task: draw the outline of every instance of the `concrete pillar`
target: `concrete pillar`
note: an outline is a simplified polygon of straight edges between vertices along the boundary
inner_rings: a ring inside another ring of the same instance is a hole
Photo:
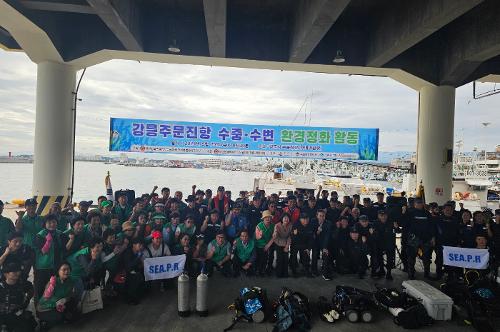
[[[38,212],[45,215],[54,201],[58,201],[65,205],[69,198],[71,191],[71,184],[73,169],[74,121],[73,103],[76,78],[76,70],[69,65],[51,62],[38,63],[37,76],[36,111],[35,136],[33,176],[33,195],[38,199]]]
[[[424,187],[426,203],[435,202],[442,204],[451,199],[452,195],[452,154],[454,143],[454,119],[455,97],[455,88],[450,86],[430,86],[421,88],[419,98],[418,137],[417,150],[417,189],[422,180]],[[449,158],[451,152],[451,161]]]

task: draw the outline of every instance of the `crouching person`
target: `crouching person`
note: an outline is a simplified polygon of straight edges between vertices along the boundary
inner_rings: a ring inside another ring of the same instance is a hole
[[[33,317],[32,313],[26,310],[31,298],[33,297],[33,287],[31,283],[21,278],[21,265],[16,262],[11,262],[2,266],[2,273],[3,277],[0,283],[0,326],[5,327],[7,331],[20,332],[27,332],[35,330],[36,322]]]
[[[364,278],[364,277],[368,268],[368,256],[369,251],[366,237],[362,236],[361,237],[357,228],[353,226],[350,231],[350,238],[347,244],[347,255],[349,263],[349,269],[351,273],[357,273],[360,279]]]
[[[77,281],[77,291],[80,292],[79,286],[80,288],[82,283],[84,289],[93,289],[98,286],[103,278],[105,271],[103,264],[101,255],[103,246],[103,240],[100,238],[92,238],[88,247],[82,249],[67,258],[67,260],[71,267],[71,277]]]
[[[256,257],[254,240],[249,238],[248,230],[242,230],[240,233],[240,237],[234,241],[232,262],[233,268],[233,276],[237,278],[242,270],[247,276],[253,275],[254,271],[254,266]]]
[[[78,301],[79,298],[76,291],[74,279],[71,276],[71,265],[67,262],[62,262],[58,268],[55,275],[52,276],[46,286],[43,294],[39,301],[37,311],[37,315],[40,321],[40,331],[47,331],[48,329],[64,322],[68,322],[73,321],[77,318],[79,313],[77,309]]]
[[[230,277],[231,275],[230,258],[231,260],[231,245],[226,241],[224,231],[219,231],[216,236],[216,238],[209,243],[208,248],[207,256],[207,260],[206,264],[208,273],[210,276],[213,272],[214,268],[222,272],[225,277]]]
[[[145,290],[145,279],[144,275],[143,252],[144,247],[143,240],[139,238],[134,238],[131,242],[131,246],[124,251],[122,255],[122,264],[126,274],[125,281],[125,293],[126,299],[129,304],[136,305],[139,303]]]

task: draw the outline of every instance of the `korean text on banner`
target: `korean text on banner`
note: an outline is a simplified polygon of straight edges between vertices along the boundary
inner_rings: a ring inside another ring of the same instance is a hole
[[[485,269],[488,267],[489,259],[489,251],[486,249],[478,249],[466,248],[443,246],[443,255],[444,265],[466,268],[473,269]]]
[[[186,259],[186,255],[178,255],[176,256],[167,256],[151,258],[146,258],[144,261],[144,273],[146,281],[153,280],[157,280],[173,278],[179,276],[184,270],[185,263]]]
[[[160,153],[222,155],[257,157],[323,159],[333,158],[363,160],[377,160],[378,154],[379,130],[375,128],[345,128],[321,127],[278,126],[243,124],[223,124],[215,123],[181,122],[139,119],[110,118],[110,132],[109,151]]]

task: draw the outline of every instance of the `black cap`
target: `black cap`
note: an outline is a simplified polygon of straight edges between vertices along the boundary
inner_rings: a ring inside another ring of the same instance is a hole
[[[131,241],[132,246],[134,244],[144,244],[144,240],[142,238],[138,237],[137,238],[133,238]]]
[[[385,194],[381,192],[377,192],[376,195],[377,196],[382,196]]]
[[[386,215],[386,211],[384,210],[378,210],[378,214],[381,215]]]
[[[212,209],[209,213],[210,215],[213,214],[219,214],[219,211],[216,209]]]
[[[453,209],[454,205],[450,202],[449,201],[447,202],[442,206],[445,207],[452,207]]]
[[[37,203],[36,199],[32,198],[30,198],[26,200],[25,201],[24,205],[26,206],[30,206],[37,205]]]
[[[222,230],[218,230],[220,231],[217,231],[216,235],[218,236],[221,235],[225,236],[225,232]]]
[[[224,186],[219,186],[217,189],[217,191],[221,191],[224,192],[225,190]]]
[[[309,218],[308,214],[304,213],[301,213],[300,215],[300,219],[309,219]]]
[[[295,200],[298,198],[294,195],[290,195],[289,197],[288,195],[288,200]]]
[[[432,208],[437,208],[439,207],[437,202],[431,202],[430,204],[429,202],[429,207]]]
[[[188,195],[188,197],[184,200],[187,202],[194,202],[195,200],[195,196],[193,195]]]
[[[359,221],[369,221],[369,219],[366,215],[363,215],[359,216]]]
[[[196,237],[196,239],[204,239],[205,238],[204,234],[197,234]]]
[[[358,229],[356,229],[358,228],[354,226],[350,228],[350,233],[359,233]]]
[[[92,205],[93,201],[91,200],[89,201],[81,201],[79,202],[79,206],[85,206],[90,207]]]
[[[21,266],[22,265],[17,262],[10,262],[8,263],[3,265],[2,268],[2,273],[17,272],[22,270]]]

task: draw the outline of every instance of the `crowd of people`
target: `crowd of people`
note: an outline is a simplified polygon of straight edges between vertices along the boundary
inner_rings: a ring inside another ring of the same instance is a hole
[[[185,199],[182,192],[176,191],[172,197],[169,188],[162,188],[159,194],[156,185],[152,192],[132,199],[127,192],[119,192],[113,201],[101,195],[94,206],[92,201],[80,201],[77,209],[72,205],[63,208],[58,202],[52,205],[48,215],[37,215],[37,201],[31,198],[25,201],[25,211],[18,211],[15,222],[2,216],[3,204],[0,200],[0,262],[2,277],[0,284],[0,324],[14,330],[28,331],[34,323],[33,317],[24,313],[32,297],[40,325],[43,330],[64,321],[71,321],[78,315],[82,293],[100,286],[106,296],[122,298],[130,304],[137,304],[154,282],[145,282],[143,263],[145,258],[186,254],[185,272],[191,275],[219,273],[228,278],[244,275],[261,277],[274,275],[278,278],[297,277],[332,279],[338,274],[353,274],[362,279],[369,273],[371,277],[391,280],[397,257],[409,279],[414,279],[417,256],[421,258],[425,278],[434,279],[457,276],[460,271],[443,265],[443,246],[491,249],[491,270],[496,272],[500,253],[500,209],[494,213],[457,209],[453,201],[440,206],[435,203],[426,204],[421,198],[403,198],[386,203],[384,193],[378,193],[375,201],[355,195],[340,198],[336,191],[296,192],[266,194],[263,189],[251,194],[242,191],[236,199],[221,185],[214,195],[210,189],[203,191],[193,186],[192,191]],[[155,284],[163,290],[170,285],[167,280]],[[431,257],[435,257],[435,273],[431,275]],[[401,246],[397,246],[396,236],[401,233]]]

